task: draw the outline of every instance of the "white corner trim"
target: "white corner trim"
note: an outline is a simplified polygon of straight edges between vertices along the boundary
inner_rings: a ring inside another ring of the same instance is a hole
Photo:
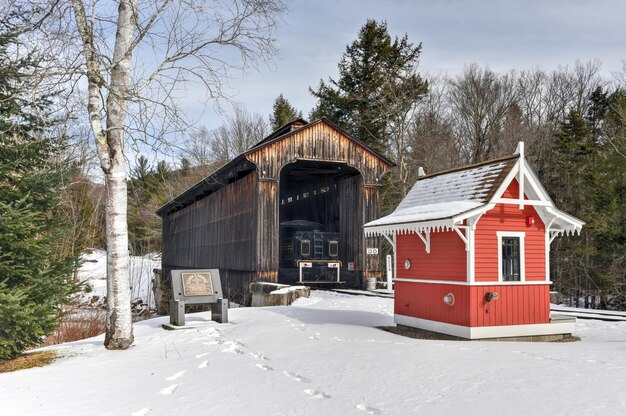
[[[504,282],[502,274],[502,237],[518,237],[520,240],[520,281],[514,283],[521,283],[525,282],[525,246],[524,242],[525,238],[525,232],[501,231],[496,232],[497,237],[498,251],[498,283],[503,283]]]
[[[470,327],[417,318],[398,314],[394,314],[394,322],[398,324],[468,339],[482,339],[512,337],[529,336],[548,335],[571,334],[575,329],[575,322],[555,322],[544,324],[536,324],[496,326]]]

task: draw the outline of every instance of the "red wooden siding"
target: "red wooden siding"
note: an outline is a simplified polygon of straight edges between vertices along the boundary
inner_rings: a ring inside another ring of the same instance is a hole
[[[465,326],[470,326],[470,314],[468,313],[470,306],[469,286],[442,284],[407,282],[395,282],[395,289],[394,313],[407,316]],[[455,297],[455,304],[451,306],[446,305],[443,301],[444,296],[451,292]]]
[[[431,232],[430,237],[431,248],[430,253],[426,252],[424,242],[414,233],[397,235],[397,278],[405,278],[435,280],[466,281],[466,253],[464,243],[456,232]],[[403,267],[406,259],[410,259],[411,267],[408,271]]]
[[[524,244],[525,248],[525,281],[540,281],[545,280],[545,226],[534,208],[529,205],[525,206],[524,210],[520,210],[518,205],[508,204],[498,204],[479,219],[475,233],[475,278],[476,282],[498,281],[498,244],[497,231],[525,232]],[[517,198],[519,194],[519,185],[516,180],[513,180],[504,194],[504,198]],[[527,216],[534,216],[535,224],[531,226],[525,225]]]
[[[549,323],[549,285],[531,285],[525,284],[477,286],[468,286],[428,283],[404,282],[396,282],[394,309],[395,314],[463,326],[479,327],[484,326],[498,326]],[[450,307],[443,302],[443,297],[450,292],[455,295],[455,304]],[[490,302],[484,302],[486,292],[498,292],[498,299]]]
[[[481,326],[498,326],[549,323],[549,285],[532,285],[517,284],[513,285],[470,286],[470,326],[474,327]],[[486,292],[498,292],[498,299],[490,302],[485,301]]]

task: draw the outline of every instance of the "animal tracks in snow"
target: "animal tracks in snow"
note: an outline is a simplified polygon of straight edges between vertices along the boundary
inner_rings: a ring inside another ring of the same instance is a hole
[[[305,389],[304,392],[314,398],[323,399],[328,399],[332,397],[328,394],[324,392],[317,390],[309,389]]]
[[[265,371],[272,371],[275,370],[271,367],[267,365],[263,365],[263,364],[258,363],[254,366]]]
[[[200,369],[208,367],[208,360],[207,360],[203,361],[203,362],[199,364],[198,368]]]
[[[288,377],[296,381],[305,383],[309,383],[312,381],[311,380],[307,378],[296,373],[285,371],[284,370],[283,374]]]
[[[131,413],[131,416],[144,416],[148,414],[151,410],[150,408],[143,408],[135,412]]]
[[[356,408],[360,410],[369,413],[367,414],[377,415],[381,414],[381,410],[374,407],[372,407],[364,403],[356,404]]]

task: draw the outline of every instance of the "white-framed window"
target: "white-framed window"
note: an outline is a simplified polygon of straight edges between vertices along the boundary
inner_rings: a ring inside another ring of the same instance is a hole
[[[498,280],[501,282],[514,282],[518,281],[525,282],[525,253],[524,244],[525,232],[517,232],[497,231],[498,245]]]

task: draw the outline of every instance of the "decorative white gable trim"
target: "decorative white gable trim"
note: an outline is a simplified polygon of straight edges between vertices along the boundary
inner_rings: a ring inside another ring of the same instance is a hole
[[[580,234],[584,222],[557,209],[552,200],[527,162],[524,153],[524,142],[519,142],[516,153],[519,157],[507,175],[502,181],[489,201],[483,204],[470,200],[460,201],[455,205],[451,202],[436,204],[419,205],[401,210],[396,210],[393,214],[365,225],[365,237],[372,237],[382,235],[389,236],[413,233],[417,233],[427,247],[427,252],[430,252],[430,233],[440,231],[455,231],[464,242],[466,250],[471,252],[472,229],[465,231],[463,223],[471,218],[477,217],[473,224],[474,228],[480,216],[493,209],[498,204],[516,204],[521,210],[526,205],[533,205],[544,224],[551,224],[546,230],[551,242],[557,235],[572,235],[576,233]],[[518,198],[506,198],[502,197],[514,179],[518,180],[519,188]],[[430,213],[436,212],[440,204],[442,217],[420,221],[393,222],[400,219],[423,218]],[[452,213],[453,206],[464,207],[465,211],[458,213]],[[468,262],[468,277],[473,273]],[[411,195],[412,200],[416,200],[416,195]],[[445,218],[446,213],[451,216]]]

